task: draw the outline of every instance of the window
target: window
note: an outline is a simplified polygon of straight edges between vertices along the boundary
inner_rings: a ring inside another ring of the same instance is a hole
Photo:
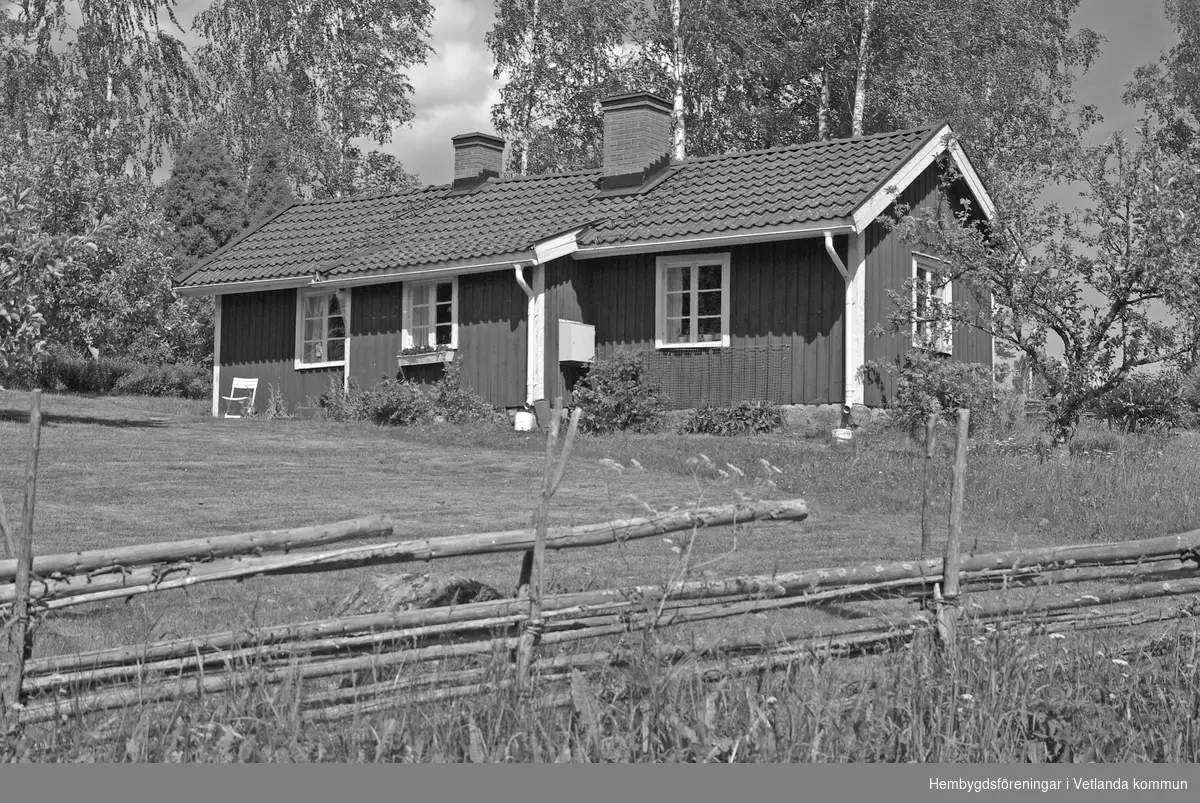
[[[346,327],[345,291],[309,292],[300,291],[298,301],[297,352],[296,367],[318,367],[345,363]]]
[[[457,349],[457,277],[434,282],[404,284],[404,331],[403,348],[423,347]]]
[[[718,254],[659,257],[657,261],[657,348],[695,348],[728,346],[730,342],[729,311],[730,266],[728,253]]]
[[[953,352],[953,336],[951,324],[945,318],[949,306],[952,302],[952,285],[949,277],[943,275],[945,261],[930,256],[913,252],[913,346],[948,354]]]

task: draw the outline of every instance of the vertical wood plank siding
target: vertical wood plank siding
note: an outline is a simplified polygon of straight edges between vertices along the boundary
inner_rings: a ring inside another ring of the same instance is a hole
[[[868,333],[866,339],[866,360],[885,365],[895,365],[911,347],[911,334],[907,332],[894,333],[889,331],[888,317],[895,306],[887,291],[904,292],[904,283],[911,278],[913,247],[878,222],[873,222],[866,230],[866,328],[869,333],[878,325],[886,332],[880,338]],[[920,215],[946,201],[939,187],[939,173],[936,165],[931,165],[900,195],[900,201],[910,205],[913,216]],[[992,364],[991,339],[974,328],[960,328],[954,332],[952,357],[956,360]],[[875,382],[868,381],[865,387],[865,401],[868,406],[881,406],[894,398],[895,381],[885,373]],[[979,300],[970,298],[968,288],[955,282],[952,293],[956,301],[968,300],[975,309],[979,308]],[[981,302],[990,305],[989,298]]]
[[[778,400],[788,403],[838,403],[843,399],[844,280],[830,260],[819,238],[730,247],[730,312],[731,346],[726,352],[738,357],[771,349],[787,349],[791,381]],[[581,264],[590,274],[590,313],[596,326],[597,358],[609,357],[618,349],[654,350],[655,331],[656,255],[644,254],[593,260]],[[712,364],[713,350],[657,351],[655,359],[670,363],[672,370],[701,376],[688,401],[692,406],[722,400],[728,393],[713,385],[724,380],[704,368]],[[735,381],[735,388],[744,386],[747,398],[762,378],[747,375]]]
[[[295,370],[296,291],[290,289],[251,293],[225,294],[222,301],[221,364],[221,396],[229,395],[233,377],[259,378],[255,408],[262,411],[273,385],[293,410],[309,398],[319,397],[329,386],[331,381],[342,383],[343,368]],[[225,407],[222,402],[220,414],[224,415]]]
[[[546,398],[551,401],[560,395],[569,400],[569,389],[582,374],[582,369],[572,366],[564,366],[559,361],[559,342],[558,323],[559,319],[590,323],[595,323],[590,303],[593,299],[588,265],[563,256],[547,264],[545,284],[546,300],[546,364],[545,368],[546,386]]]
[[[350,377],[362,388],[370,388],[383,379],[396,377],[398,373],[397,356],[402,347],[401,332],[402,284],[398,282],[356,287],[351,290],[350,351]]]
[[[526,331],[527,297],[516,281],[512,270],[461,276],[459,280],[459,322],[458,345],[463,358],[463,381],[494,405],[505,407],[523,406],[525,402],[525,384],[527,357]]]

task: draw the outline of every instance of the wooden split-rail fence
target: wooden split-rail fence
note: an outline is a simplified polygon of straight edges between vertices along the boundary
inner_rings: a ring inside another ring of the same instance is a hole
[[[531,698],[542,705],[570,701],[553,685],[589,669],[621,666],[633,657],[619,646],[587,652],[548,648],[754,613],[889,599],[918,600],[921,608],[909,613],[879,612],[832,627],[799,624],[775,627],[769,636],[744,632],[680,647],[658,642],[639,645],[640,658],[662,661],[710,679],[787,665],[808,654],[852,655],[902,644],[924,630],[936,632],[953,668],[960,626],[984,625],[1032,634],[1133,625],[1200,614],[1200,531],[1137,541],[959,555],[968,411],[959,411],[947,551],[940,557],[717,579],[682,579],[666,584],[545,595],[543,585],[546,550],[592,547],[704,528],[804,520],[809,512],[802,499],[715,506],[553,530],[547,526],[550,501],[564,474],[579,416],[575,412],[561,435],[562,414],[552,415],[541,494],[531,530],[400,540],[387,517],[368,517],[326,525],[33,557],[32,545],[41,399],[33,393],[24,502],[15,556],[0,562],[0,726],[8,730],[71,716],[242,688],[247,683],[284,684],[369,674],[372,681],[348,685],[309,683],[301,697],[305,721],[327,721],[384,710],[401,702],[441,701],[505,687],[548,692]],[[241,631],[229,631],[32,659],[31,621],[62,608],[248,577],[331,571],[500,552],[524,553],[517,597],[438,607],[359,614]],[[1088,583],[1081,593],[1018,596],[1009,590]],[[925,483],[921,552],[928,552],[930,483]],[[1118,607],[1126,602],[1178,597],[1166,608]],[[932,466],[933,422],[927,428],[926,471]],[[496,655],[512,670],[496,677]]]

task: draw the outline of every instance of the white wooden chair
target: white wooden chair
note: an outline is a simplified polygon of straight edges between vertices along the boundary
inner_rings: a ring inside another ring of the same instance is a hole
[[[247,409],[253,409],[255,401],[259,378],[245,378],[235,377],[232,382],[231,395],[222,397],[227,403],[225,418],[241,418]],[[234,403],[239,403],[239,415],[234,415],[231,411]]]

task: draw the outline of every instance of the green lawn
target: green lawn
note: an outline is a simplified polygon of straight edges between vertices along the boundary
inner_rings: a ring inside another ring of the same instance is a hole
[[[493,426],[381,428],[312,420],[211,420],[206,403],[146,398],[90,398],[45,394],[34,548],[45,553],[323,523],[371,514],[388,514],[397,524],[397,538],[519,528],[530,523],[542,469],[543,437]],[[771,524],[698,532],[693,561],[722,576],[915,557],[918,547],[922,451],[902,435],[884,429],[862,433],[857,449],[838,448],[791,433],[749,439],[674,435],[582,437],[552,508],[552,525],[588,523],[688,505],[727,503],[742,497],[808,500],[811,518],[802,524]],[[1068,453],[1046,459],[1030,447],[1036,433],[1002,441],[981,434],[970,442],[964,552],[1141,538],[1200,528],[1200,450],[1193,434],[1169,439],[1121,436],[1096,428],[1080,435]],[[217,630],[326,616],[369,570],[213,584],[60,611],[41,625],[35,648],[39,656]],[[882,721],[867,708],[884,703],[903,717],[933,716],[946,701],[917,699],[908,694],[931,670],[900,654],[880,665],[879,700],[854,697],[866,670],[812,676],[813,690],[772,685],[760,689],[757,705],[772,694],[825,704],[776,751],[755,753],[759,761],[851,756],[867,760],[908,760],[889,724],[877,735],[890,746],[820,743],[822,728],[859,727]],[[572,590],[667,580],[678,565],[668,543],[650,538],[625,545],[548,554],[550,587]],[[11,520],[18,520],[27,435],[28,394],[0,391],[0,486]],[[992,677],[1020,649],[995,643],[998,657],[980,657],[975,694],[1018,695],[1020,707],[1049,704],[1041,665],[1033,651],[1017,686]],[[378,571],[446,571],[478,578],[510,593],[516,580],[521,556],[503,553]],[[1149,740],[1120,748],[1138,761],[1195,755],[1192,744],[1162,747],[1150,737],[1179,723],[1155,709],[1153,716],[1128,728]],[[1013,717],[979,717],[980,760],[1011,760],[1028,736],[992,733]],[[944,546],[952,437],[942,433],[937,461],[937,554]],[[1081,690],[1101,681],[1090,673],[1119,665],[1080,659],[1075,665],[1046,664]],[[1148,704],[1162,682],[1182,683],[1182,696],[1195,695],[1194,654],[1135,698]],[[1111,726],[1091,716],[1093,700],[1060,714],[1078,724],[1082,741],[1100,739]],[[660,724],[667,735],[679,727],[671,717],[705,718],[705,697],[697,686],[695,700],[676,700]],[[719,627],[743,631],[770,627],[784,617],[845,615],[829,610],[725,620]],[[531,723],[510,721],[502,699],[470,710],[495,713],[497,746]],[[448,754],[467,749],[453,717],[442,734],[459,742]],[[750,705],[734,685],[720,684],[733,705]],[[277,736],[297,742],[296,724],[288,721]],[[244,716],[241,705],[204,716]],[[311,737],[317,741],[342,738],[337,730]],[[427,759],[439,749],[412,748]],[[1110,643],[1088,644],[1091,656]],[[833,704],[859,698],[851,710]],[[731,724],[747,712],[733,708]]]
[[[508,529],[529,525],[542,470],[542,437],[493,426],[384,428],[313,420],[211,419],[205,403],[151,398],[90,398],[45,394],[35,549],[45,553],[306,525],[382,513],[396,521],[398,538]],[[894,432],[865,433],[857,452],[790,435],[727,439],[669,434],[580,439],[565,481],[554,500],[551,523],[566,525],[639,515],[680,505],[726,503],[741,497],[807,499],[811,512],[808,522],[698,533],[692,561],[721,576],[914,557],[918,548],[921,457],[916,446]],[[972,442],[964,535],[968,551],[1140,538],[1200,527],[1195,480],[1200,462],[1194,439],[1130,439],[1096,432],[1083,436],[1070,460],[1047,461],[982,438]],[[209,585],[63,612],[49,623],[37,652],[79,649],[185,631],[323,616],[365,575],[362,571]],[[653,538],[619,547],[550,553],[549,582],[565,590],[667,580],[677,564],[668,544]],[[13,519],[18,519],[27,429],[28,394],[0,392],[0,488]],[[470,575],[509,592],[515,583],[520,557],[506,554],[456,559],[394,571],[444,571]],[[938,459],[938,535],[944,538],[951,438],[943,434]],[[783,470],[769,473],[760,458]]]

